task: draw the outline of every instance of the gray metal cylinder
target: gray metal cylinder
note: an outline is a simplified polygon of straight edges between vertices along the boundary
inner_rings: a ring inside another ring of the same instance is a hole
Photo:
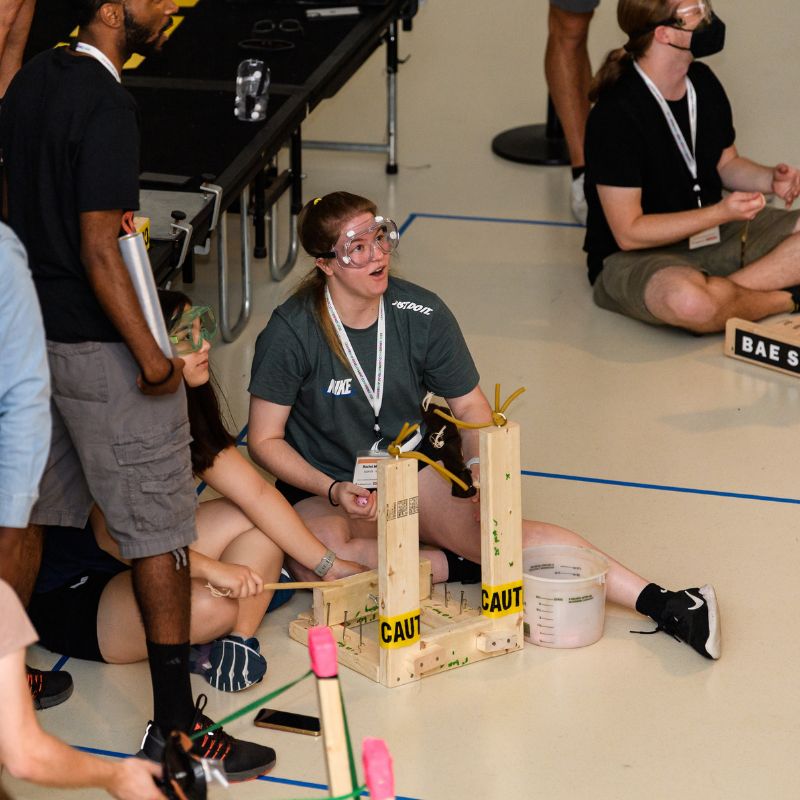
[[[173,352],[169,340],[159,302],[152,270],[143,235],[139,232],[120,237],[118,241],[121,255],[130,275],[134,288],[148,326],[156,342],[166,357],[171,359]]]

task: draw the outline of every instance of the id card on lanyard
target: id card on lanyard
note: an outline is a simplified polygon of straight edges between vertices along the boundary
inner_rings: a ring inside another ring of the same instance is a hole
[[[696,156],[697,117],[697,93],[687,74],[685,78],[689,111],[691,139],[691,149],[686,141],[685,137],[670,107],[655,83],[649,78],[635,60],[634,65],[638,73],[658,103],[665,117],[677,146],[694,181],[693,190],[696,195],[698,207],[702,207],[701,194],[701,188],[698,182],[698,170]],[[690,237],[689,246],[691,250],[720,243],[720,226],[715,226]]]
[[[377,488],[377,464],[380,459],[390,457],[388,452],[380,450],[378,446],[382,440],[379,419],[382,404],[385,379],[386,343],[385,309],[383,296],[380,301],[378,320],[375,386],[374,391],[362,368],[332,301],[327,285],[325,294],[328,311],[348,362],[362,389],[374,413],[374,424],[375,442],[369,451],[358,451],[354,473],[353,483],[364,488]],[[419,429],[415,436],[400,449],[404,451],[413,449],[422,440]]]

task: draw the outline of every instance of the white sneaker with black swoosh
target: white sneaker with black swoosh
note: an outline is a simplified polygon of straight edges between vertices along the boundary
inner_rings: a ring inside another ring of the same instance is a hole
[[[664,631],[679,641],[687,643],[703,656],[710,659],[719,659],[721,652],[720,617],[716,596],[712,586],[707,584],[702,587],[689,589],[678,592],[671,592],[664,611],[655,632]]]

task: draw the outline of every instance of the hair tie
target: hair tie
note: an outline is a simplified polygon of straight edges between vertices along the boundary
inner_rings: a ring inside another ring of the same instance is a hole
[[[321,200],[323,198],[317,198],[313,201],[313,205],[314,205],[318,204]]]

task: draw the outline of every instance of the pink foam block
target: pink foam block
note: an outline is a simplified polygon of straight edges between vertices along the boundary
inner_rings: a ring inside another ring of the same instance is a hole
[[[356,501],[359,506],[363,507],[367,505],[369,498],[367,497],[358,497],[357,501]]]
[[[363,741],[363,764],[366,781],[372,800],[393,800],[395,796],[392,758],[384,740],[370,737],[366,737]]]
[[[337,649],[332,632],[329,627],[321,626],[308,628],[308,643],[311,659],[311,666],[313,671],[318,678],[325,678],[334,677],[338,675]]]

